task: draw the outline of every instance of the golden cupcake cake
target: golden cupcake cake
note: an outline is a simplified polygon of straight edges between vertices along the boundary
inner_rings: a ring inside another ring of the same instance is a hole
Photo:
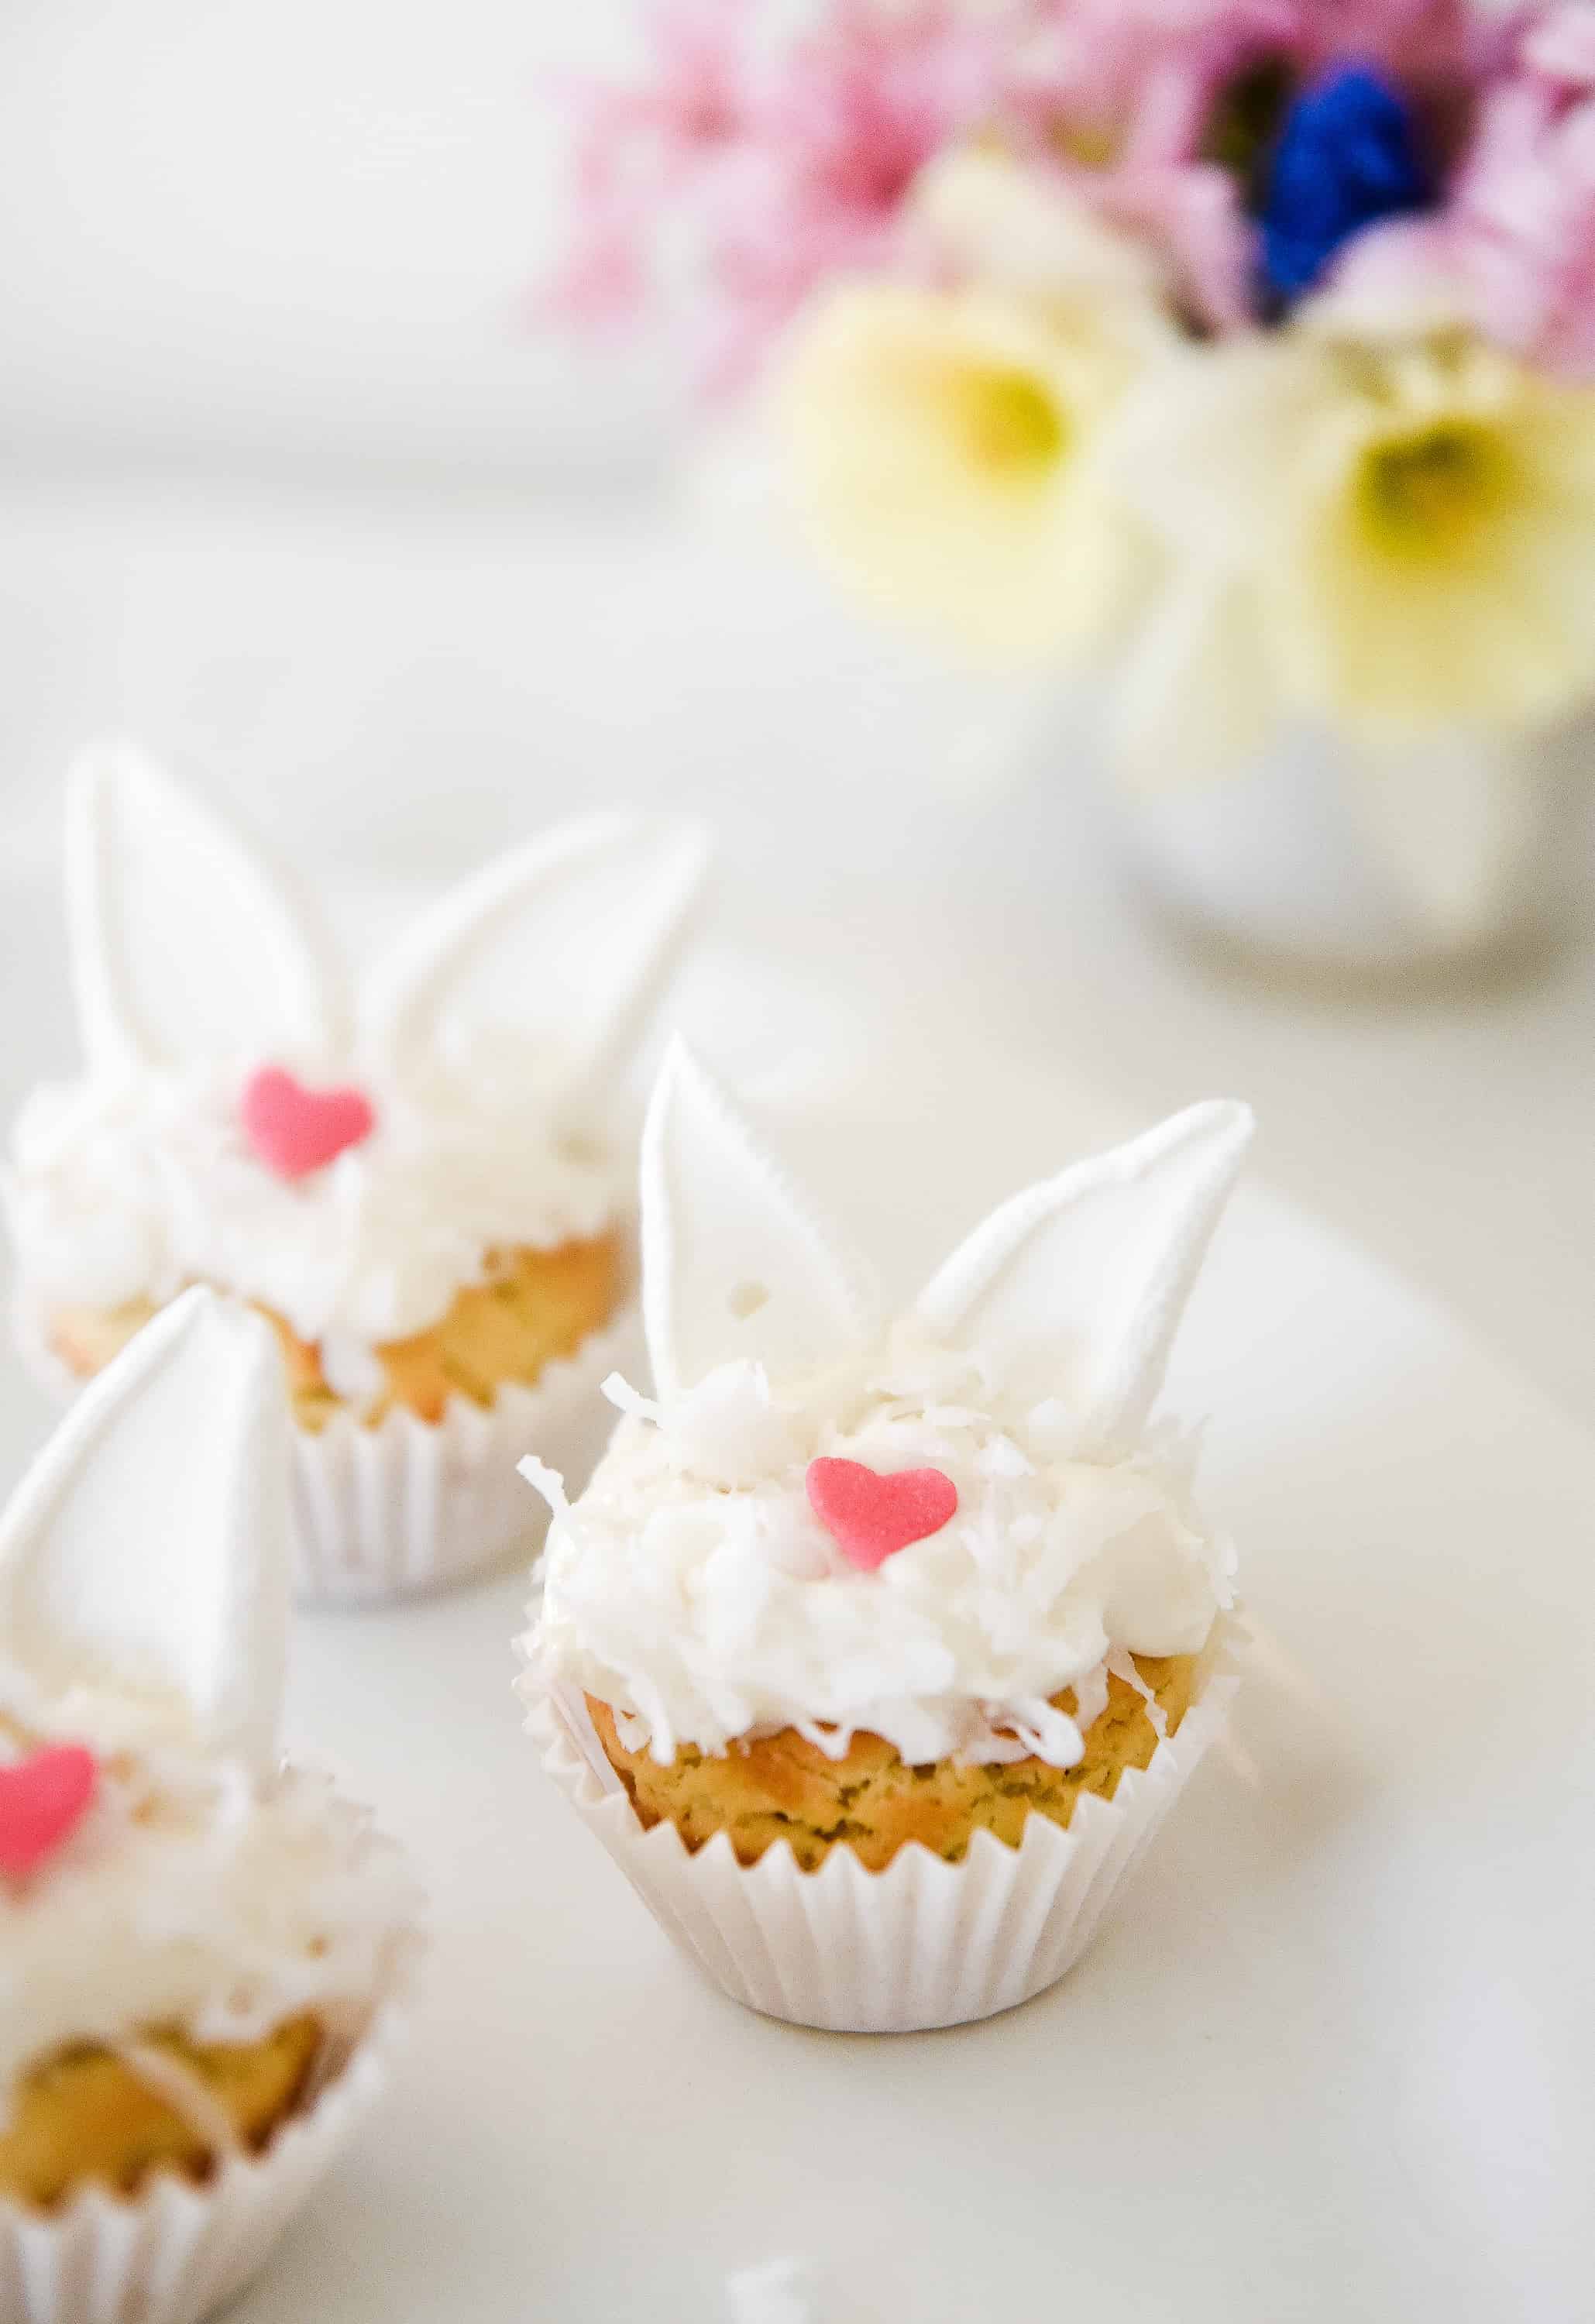
[[[412,1948],[416,1891],[401,1854],[325,1777],[281,1763],[278,1737],[290,1584],[285,1397],[272,1336],[258,1318],[198,1288],[173,1304],[90,1386],[24,1480],[0,1525],[0,2313],[35,2324],[193,2324],[252,2275],[381,2087],[390,2025]]]
[[[530,1443],[563,1468],[593,1457],[593,1389],[634,1342],[630,1222],[632,1139],[617,1097],[624,1066],[672,964],[702,881],[705,847],[696,828],[617,815],[563,825],[491,864],[432,906],[352,984],[290,892],[208,807],[130,751],[101,750],[75,768],[68,793],[68,920],[83,1060],[75,1078],[35,1091],[14,1125],[6,1190],[23,1343],[63,1385],[90,1378],[180,1291],[201,1282],[257,1307],[276,1333],[293,1410],[292,1472],[301,1588],[315,1597],[376,1600],[438,1587],[498,1562],[527,1531],[512,1462]]]
[[[1082,1951],[1124,1868],[1198,1764],[1233,1691],[1224,1634],[1234,1599],[1234,1552],[1193,1499],[1194,1437],[1152,1416],[1176,1329],[1251,1132],[1244,1106],[1211,1102],[1008,1201],[937,1269],[907,1312],[892,1315],[704,1069],[678,1045],[656,1088],[642,1146],[642,1299],[656,1393],[607,1384],[624,1417],[585,1491],[572,1498],[535,1458],[524,1465],[554,1509],[523,1683],[549,1765],[664,1924],[735,1997],[770,2014],[844,2029],[903,2030],[992,2015],[1053,1983]]]

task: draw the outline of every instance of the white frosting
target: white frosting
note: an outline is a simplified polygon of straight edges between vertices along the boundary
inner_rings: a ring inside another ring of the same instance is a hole
[[[428,1328],[482,1272],[493,1246],[549,1246],[601,1231],[624,1207],[607,1138],[605,1088],[666,976],[702,881],[706,849],[696,828],[608,816],[566,825],[491,865],[424,913],[355,991],[346,991],[314,934],[263,864],[211,813],[132,752],[95,753],[76,770],[69,799],[69,913],[86,1074],[33,1093],[15,1124],[6,1204],[27,1308],[164,1299],[196,1279],[272,1305],[307,1340],[328,1340],[329,1378],[357,1398],[371,1386],[371,1347]],[[310,1087],[354,1083],[374,1107],[375,1131],[326,1167],[290,1184],[255,1155],[238,1119],[242,1086],[265,1064],[284,1065]]]
[[[682,1742],[721,1753],[733,1738],[792,1726],[838,1757],[860,1729],[884,1735],[909,1762],[1040,1757],[1068,1766],[1128,1655],[1196,1653],[1232,1597],[1231,1545],[1203,1525],[1189,1499],[1190,1446],[1148,1425],[1174,1333],[1251,1130],[1244,1107],[1204,1105],[1006,1203],[943,1266],[908,1317],[869,1333],[850,1287],[858,1277],[697,1063],[678,1044],[655,1091],[642,1153],[643,1303],[662,1401],[611,1384],[629,1415],[576,1506],[535,1462],[526,1471],[554,1504],[540,1616],[526,1644],[533,1684],[592,1692],[622,1712],[627,1738],[666,1763]],[[959,1508],[946,1526],[860,1573],[808,1505],[807,1466],[818,1456],[855,1460],[881,1473],[934,1466],[956,1486]],[[1075,1687],[1081,1725],[1051,1707],[1050,1696]]]
[[[543,1608],[527,1647],[538,1683],[587,1691],[632,1717],[662,1762],[683,1742],[718,1753],[733,1738],[792,1726],[838,1757],[858,1729],[884,1735],[908,1761],[1012,1759],[1032,1750],[1061,1766],[1081,1756],[1079,1729],[1048,1702],[1066,1685],[1083,1689],[1083,1716],[1102,1701],[1102,1671],[1114,1650],[1157,1655],[1196,1652],[1231,1597],[1232,1548],[1195,1514],[1177,1453],[1158,1465],[1145,1454],[1108,1464],[1075,1458],[1065,1408],[1010,1398],[980,1354],[947,1349],[910,1321],[870,1353],[772,1392],[755,1365],[734,1361],[668,1408],[645,1407],[625,1419],[579,1503],[557,1514],[545,1553]],[[808,1461],[820,1455],[851,1458],[883,1472],[930,1464],[954,1481],[959,1510],[940,1532],[893,1554],[872,1574],[856,1572],[810,1509],[804,1484]]]
[[[151,1068],[126,1082],[41,1088],[25,1104],[14,1128],[6,1202],[27,1303],[38,1308],[64,1304],[111,1307],[141,1295],[160,1301],[200,1280],[272,1306],[307,1341],[344,1336],[358,1350],[422,1330],[442,1317],[460,1288],[480,1279],[492,1246],[549,1246],[603,1231],[625,1208],[625,1178],[613,1153],[597,1140],[562,1130],[535,1052],[524,1053],[518,1072],[482,1078],[471,1102],[456,1094],[431,1107],[403,1086],[360,1076],[378,1118],[372,1136],[307,1177],[290,1183],[271,1171],[247,1145],[239,1117],[238,1094],[258,1056],[171,1074]],[[300,1068],[312,1084],[343,1077],[331,1059]]]
[[[418,1898],[400,1852],[318,1775],[293,1770],[257,1778],[238,1764],[158,1746],[103,1763],[95,1804],[62,1849],[23,1883],[0,1882],[0,2115],[17,2070],[70,2042],[126,2043],[147,2027],[175,2023],[198,2040],[251,2042],[302,2010],[318,2011],[332,2032],[355,2034],[393,1975],[414,1921]],[[0,1674],[0,1720],[17,1723],[32,1741],[75,1741],[111,1748],[123,1720],[104,1721],[87,1699],[45,1706],[15,1674]],[[0,1759],[20,1757],[20,1744],[0,1741]]]

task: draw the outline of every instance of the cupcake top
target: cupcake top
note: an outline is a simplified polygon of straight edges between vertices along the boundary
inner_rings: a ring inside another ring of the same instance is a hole
[[[15,1123],[6,1195],[26,1307],[161,1301],[201,1280],[272,1307],[301,1338],[324,1343],[334,1376],[345,1345],[352,1376],[370,1346],[426,1330],[504,1247],[553,1245],[601,1233],[625,1210],[629,1171],[612,1130],[616,1075],[667,975],[702,879],[706,850],[696,828],[613,816],[565,825],[495,862],[429,908],[350,992],[286,890],[223,822],[141,758],[121,750],[92,754],[74,770],[68,798],[69,923],[85,1066],[75,1081],[35,1091]]]
[[[315,2010],[333,2034],[356,2031],[404,1951],[416,1898],[401,1854],[318,1775],[281,1766],[277,1742],[288,1611],[286,1413],[274,1342],[260,1321],[195,1289],[154,1320],[85,1393],[32,1469],[0,1522],[0,2088],[25,2064],[70,2043],[126,2043],[152,2026],[177,2024],[198,2041],[251,2041],[300,2011]]]
[[[905,1315],[887,1320],[865,1282],[699,1066],[678,1046],[659,1079],[643,1141],[643,1301],[658,1400],[611,1383],[626,1416],[587,1489],[573,1506],[535,1462],[526,1469],[553,1501],[541,1612],[527,1643],[532,1684],[600,1696],[621,1715],[623,1740],[667,1762],[681,1744],[719,1753],[733,1739],[791,1727],[838,1757],[859,1730],[882,1734],[909,1762],[1042,1758],[1072,1765],[1113,1671],[1133,1678],[1131,1655],[1196,1653],[1232,1597],[1233,1551],[1192,1503],[1193,1437],[1150,1417],[1175,1332],[1251,1130],[1245,1107],[1207,1103],[1009,1201],[953,1254]],[[1073,1687],[1074,1717],[1051,1699]]]

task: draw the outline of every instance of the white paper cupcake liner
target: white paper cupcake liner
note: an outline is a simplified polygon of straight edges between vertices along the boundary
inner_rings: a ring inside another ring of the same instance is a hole
[[[1063,1977],[1088,1948],[1109,1903],[1223,1726],[1239,1679],[1227,1643],[1220,1642],[1176,1736],[1160,1742],[1146,1770],[1124,1772],[1111,1802],[1083,1794],[1066,1831],[1038,1813],[1027,1817],[1017,1849],[980,1830],[961,1863],[946,1863],[916,1842],[902,1848],[883,1872],[869,1871],[848,1847],[834,1848],[816,1872],[801,1872],[788,1846],[778,1841],[751,1868],[740,1865],[724,1832],[691,1854],[668,1821],[645,1831],[605,1757],[581,1701],[549,1694],[535,1705],[530,1721],[548,1768],[665,1930],[733,2000],[769,2016],[837,2032],[917,2032],[987,2018],[1035,1997]]]
[[[455,1397],[434,1425],[401,1407],[371,1428],[341,1411],[319,1432],[292,1431],[292,1500],[296,1534],[296,1585],[300,1600],[315,1605],[372,1605],[440,1591],[486,1574],[511,1558],[530,1563],[547,1526],[548,1507],[518,1474],[518,1461],[530,1452],[562,1473],[572,1499],[584,1486],[614,1425],[615,1414],[599,1392],[603,1380],[616,1369],[636,1378],[644,1361],[640,1313],[632,1301],[567,1358],[549,1361],[534,1387],[506,1383],[487,1408]],[[49,1393],[69,1401],[84,1385],[51,1349],[36,1317],[20,1302],[13,1316],[15,1337],[31,1370]]]
[[[0,2324],[196,2324],[235,2296],[265,2264],[287,2225],[326,2174],[382,2091],[401,2028],[399,2010],[392,2004],[378,2015],[349,2059],[301,2113],[286,2124],[261,2156],[234,2153],[199,2186],[170,2173],[158,2174],[138,2198],[120,2198],[102,2188],[88,2187],[60,2210],[47,2214],[0,2200]]]
[[[547,1524],[548,1508],[518,1473],[517,1462],[530,1452],[561,1471],[573,1496],[584,1486],[614,1423],[615,1414],[598,1391],[614,1370],[635,1370],[641,1346],[638,1311],[632,1305],[567,1358],[549,1362],[535,1386],[504,1385],[488,1408],[455,1397],[436,1425],[399,1408],[373,1428],[341,1412],[320,1433],[293,1432],[293,1482],[298,1589],[311,1603],[370,1604],[438,1591],[486,1573],[514,1555],[530,1563]]]

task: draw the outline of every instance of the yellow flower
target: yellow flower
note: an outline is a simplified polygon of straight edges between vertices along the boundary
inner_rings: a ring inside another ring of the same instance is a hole
[[[1343,702],[1376,719],[1410,724],[1460,719],[1528,723],[1556,715],[1595,685],[1595,394],[1543,379],[1479,343],[1459,340],[1362,360],[1351,351],[1332,351],[1339,404],[1323,414],[1323,474],[1304,511],[1302,553],[1278,609],[1286,680],[1308,700],[1331,708]]]
[[[1133,374],[1146,343],[1148,309],[1093,290],[1079,299],[987,286],[955,288],[859,282],[838,285],[800,322],[776,392],[776,419],[798,516],[814,550],[843,582],[895,618],[927,629],[969,660],[996,668],[1041,667],[1070,653],[1098,633],[1129,581],[1123,530],[1102,486],[1094,455],[1101,422]]]
[[[1471,724],[1526,726],[1554,718],[1595,689],[1595,392],[1550,381],[1459,331],[1405,343],[1355,344],[1314,325],[1310,309],[1302,327],[1268,340],[1207,351],[1128,413],[1115,460],[1124,488],[1176,550],[1175,565],[1249,590],[1278,691],[1292,706],[1388,735]]]

